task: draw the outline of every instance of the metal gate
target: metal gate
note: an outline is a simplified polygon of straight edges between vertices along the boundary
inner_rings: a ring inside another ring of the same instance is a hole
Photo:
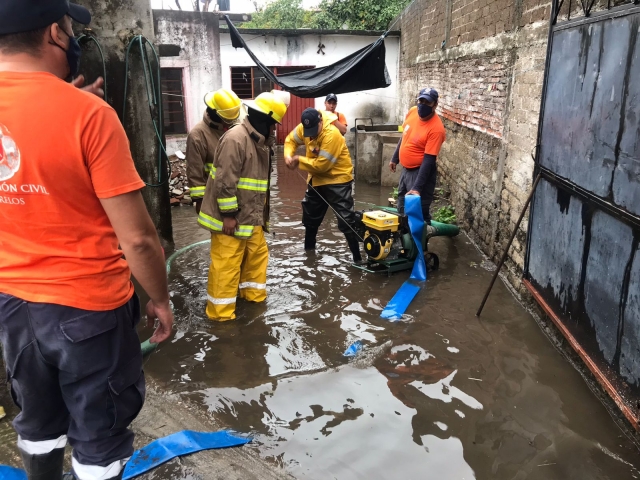
[[[529,222],[527,257],[525,261],[525,284],[635,427],[639,428],[640,406],[640,30],[640,8],[639,4],[608,0],[601,6],[594,0],[580,0],[578,13],[570,0],[553,0],[551,22],[536,155],[536,172],[543,175],[534,198]]]

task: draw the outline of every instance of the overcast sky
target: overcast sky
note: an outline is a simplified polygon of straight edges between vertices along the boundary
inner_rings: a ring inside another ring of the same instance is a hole
[[[255,11],[253,3],[249,0],[230,0],[230,7],[232,12],[241,13],[250,13]],[[152,8],[160,9],[161,8],[172,9],[177,10],[175,0],[151,0]],[[303,0],[303,4],[304,8],[312,8],[317,6],[320,2],[320,0]],[[180,0],[183,10],[192,10],[192,0]],[[268,0],[258,0],[260,4],[268,3]]]

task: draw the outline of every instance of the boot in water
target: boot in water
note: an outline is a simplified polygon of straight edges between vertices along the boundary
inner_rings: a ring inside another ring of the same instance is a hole
[[[308,251],[309,250],[315,250],[316,246],[316,240],[318,229],[316,228],[311,228],[307,227],[305,231],[305,238],[304,249]]]

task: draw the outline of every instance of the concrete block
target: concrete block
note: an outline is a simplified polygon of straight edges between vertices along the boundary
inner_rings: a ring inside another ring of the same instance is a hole
[[[395,173],[391,172],[388,165],[391,158],[396,149],[396,145],[389,143],[384,143],[382,150],[381,173],[380,177],[382,186],[397,187],[402,169],[403,168],[399,163]]]

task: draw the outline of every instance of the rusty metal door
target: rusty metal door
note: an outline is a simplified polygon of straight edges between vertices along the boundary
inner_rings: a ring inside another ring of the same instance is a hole
[[[302,112],[307,108],[315,106],[315,100],[312,98],[302,98],[292,95],[291,96],[290,104],[284,117],[282,124],[277,126],[277,132],[276,136],[277,140],[277,144],[284,144],[286,137],[300,122]],[[276,67],[273,71],[277,74],[292,73],[292,72],[311,69],[316,67],[310,66],[295,66],[293,67]]]
[[[301,98],[291,94],[290,104],[284,117],[282,124],[277,126],[277,144],[284,144],[286,137],[293,129],[297,127],[300,122],[302,112],[307,108],[315,106],[315,100],[312,98]]]
[[[640,405],[640,34],[640,7],[636,4],[599,4],[592,0],[581,0],[578,13],[569,2],[554,0],[536,155],[536,172],[541,172],[543,177],[534,197],[529,223],[527,257],[525,263],[525,283],[629,420],[638,428]]]

